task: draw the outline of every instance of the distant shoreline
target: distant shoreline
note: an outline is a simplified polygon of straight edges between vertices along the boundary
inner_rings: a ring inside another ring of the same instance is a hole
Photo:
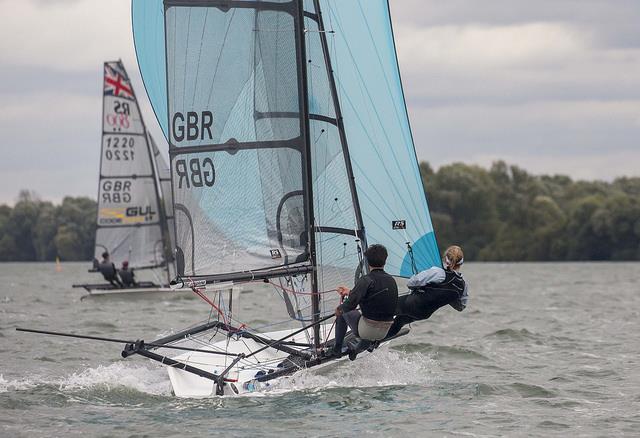
[[[611,182],[597,181],[575,181],[564,175],[533,175],[518,167],[498,160],[489,168],[459,163],[441,166],[436,171],[426,162],[420,162],[420,171],[425,188],[433,227],[440,249],[455,243],[462,246],[467,261],[521,262],[640,261],[640,177],[620,177]],[[25,190],[20,193],[14,206],[0,205],[0,261],[54,261],[57,257],[63,262],[93,260],[97,209],[96,201],[87,197],[65,197],[60,204],[42,200],[34,193]]]

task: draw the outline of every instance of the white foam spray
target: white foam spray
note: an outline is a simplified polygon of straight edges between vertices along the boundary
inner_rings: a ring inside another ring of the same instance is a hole
[[[32,379],[6,380],[0,373],[0,393],[8,392],[13,391],[27,390],[32,388],[37,385]]]
[[[335,387],[376,387],[400,385],[430,385],[437,377],[439,370],[439,365],[437,361],[426,355],[419,353],[406,353],[390,349],[385,345],[371,354],[364,354],[354,362],[350,362],[348,359],[329,365],[325,368],[304,370],[286,378],[280,379],[271,384],[268,393],[279,393],[304,390],[319,390]]]
[[[257,396],[283,394],[293,391],[323,390],[328,388],[351,387],[376,387],[400,385],[415,385],[426,386],[432,384],[437,377],[440,369],[437,361],[427,355],[415,352],[407,353],[390,349],[385,345],[370,354],[362,354],[354,363],[346,359],[322,367],[304,370],[290,376],[273,381],[259,391],[246,395]],[[125,388],[152,395],[172,396],[171,384],[165,368],[153,363],[143,363],[117,362],[109,365],[91,368],[59,378],[48,378],[33,376],[29,379],[7,380],[0,374],[0,392],[28,390],[39,385],[54,385],[64,392],[73,392],[89,390],[109,391]]]
[[[139,392],[154,395],[171,395],[171,385],[166,370],[161,367],[142,364],[134,364],[121,362],[117,362],[107,366],[99,366],[95,368],[89,368],[79,373],[75,373],[59,382],[60,391],[71,391],[98,388],[103,388],[107,390],[111,390],[118,387],[130,388]]]

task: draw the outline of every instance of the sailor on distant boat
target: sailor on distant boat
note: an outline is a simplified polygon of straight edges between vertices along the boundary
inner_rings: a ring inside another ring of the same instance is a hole
[[[98,267],[99,272],[101,272],[105,280],[115,287],[123,288],[123,286],[117,276],[116,266],[110,261],[109,253],[105,251],[102,255],[102,259],[103,258]]]
[[[343,285],[337,288],[339,294],[347,299],[336,308],[335,343],[331,354],[338,356],[342,355],[342,348],[348,325],[354,334],[363,341],[359,348],[350,352],[350,358],[354,359],[357,351],[367,347],[371,342],[384,339],[393,322],[393,318],[397,304],[398,298],[397,284],[392,276],[385,272],[384,268],[388,254],[386,248],[382,245],[376,244],[370,246],[364,253],[371,272],[359,279],[351,291]],[[355,310],[359,304],[361,311]]]
[[[122,268],[118,272],[120,278],[124,287],[136,287],[136,284],[133,269],[128,269],[128,265],[129,265],[128,261],[122,261]]]
[[[411,277],[407,284],[412,293],[400,297],[398,301],[398,308],[397,315],[392,326],[389,330],[387,337],[391,337],[397,334],[404,325],[415,321],[427,319],[437,310],[443,306],[450,305],[456,310],[461,311],[465,309],[468,299],[468,286],[459,271],[464,261],[462,249],[458,246],[451,246],[445,251],[443,261],[444,269],[434,266]]]

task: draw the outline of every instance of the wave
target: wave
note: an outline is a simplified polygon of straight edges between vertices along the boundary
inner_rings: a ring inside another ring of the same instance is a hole
[[[171,386],[167,373],[162,367],[154,366],[135,365],[128,363],[118,362],[107,366],[101,366],[86,369],[80,372],[63,377],[56,378],[33,376],[29,378],[13,380],[7,380],[0,374],[0,393],[12,391],[23,391],[41,387],[55,388],[58,392],[71,394],[86,393],[86,391],[111,392],[133,391],[144,394],[158,396],[171,396]]]
[[[532,332],[524,328],[520,329],[514,329],[509,328],[505,329],[501,329],[491,333],[484,336],[484,338],[496,338],[514,340],[518,341],[527,340],[533,340],[538,341],[541,339],[541,335],[537,333]]]
[[[439,374],[439,363],[429,356],[421,353],[407,353],[391,349],[387,346],[383,346],[370,354],[364,355],[353,362],[346,360],[339,361],[319,370],[314,369],[304,370],[286,378],[280,379],[272,385],[268,392],[273,393],[281,393],[293,391],[310,390],[316,391],[331,388],[375,387],[411,385],[428,386],[436,380]]]
[[[406,352],[390,349],[385,345],[370,354],[362,354],[354,363],[346,359],[332,363],[324,367],[303,370],[291,376],[276,380],[261,393],[253,393],[252,395],[282,394],[293,391],[315,391],[330,388],[359,387],[378,387],[411,385],[426,386],[431,384],[436,380],[440,370],[439,363],[428,355],[417,352]],[[148,396],[168,397],[172,395],[172,389],[165,367],[150,363],[140,364],[120,361],[109,365],[90,368],[62,377],[54,377],[32,376],[27,379],[7,380],[0,375],[0,393],[12,391],[24,391],[37,389],[65,395],[75,400],[104,403],[131,403]]]
[[[439,356],[443,356],[458,359],[468,359],[491,360],[480,353],[477,352],[472,349],[460,346],[445,346],[426,343],[411,343],[391,348],[408,353],[420,352],[423,353],[436,354]]]
[[[36,386],[36,383],[29,379],[6,380],[2,374],[0,374],[0,393],[3,393],[11,391],[17,391],[28,390]]]
[[[142,365],[135,365],[128,363],[118,362],[107,366],[99,366],[95,368],[89,368],[79,373],[75,373],[68,377],[60,381],[59,386],[61,391],[72,391],[96,388],[103,389],[109,391],[115,388],[122,387],[129,388],[142,393],[153,395],[171,395],[171,386],[166,371],[161,367],[155,366],[151,367]]]

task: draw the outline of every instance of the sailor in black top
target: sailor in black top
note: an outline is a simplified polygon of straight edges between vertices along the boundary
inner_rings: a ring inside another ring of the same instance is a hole
[[[386,337],[391,337],[397,334],[404,325],[415,321],[427,319],[437,310],[443,306],[450,305],[458,311],[464,310],[468,300],[467,286],[459,270],[464,261],[462,251],[458,246],[452,246],[445,251],[444,264],[445,268],[433,267],[411,277],[407,284],[411,291],[410,295],[405,295],[399,298],[397,315]]]
[[[128,261],[122,261],[122,269],[118,271],[119,275],[124,287],[135,287],[136,285],[134,273],[132,269],[128,269]]]
[[[102,255],[103,259],[98,266],[98,270],[103,276],[105,280],[115,287],[123,288],[123,286],[117,276],[117,271],[115,266],[110,260],[109,253],[105,251]]]
[[[397,285],[394,278],[384,271],[387,255],[387,249],[381,245],[370,245],[365,254],[371,272],[359,279],[352,290],[342,286],[337,288],[339,294],[347,299],[336,309],[336,334],[334,347],[332,353],[337,356],[341,355],[344,340],[348,325],[358,338],[365,341],[374,341],[384,339],[393,322],[393,318],[397,304],[398,296]],[[359,304],[361,312],[355,309]],[[355,352],[349,356],[355,359]]]

